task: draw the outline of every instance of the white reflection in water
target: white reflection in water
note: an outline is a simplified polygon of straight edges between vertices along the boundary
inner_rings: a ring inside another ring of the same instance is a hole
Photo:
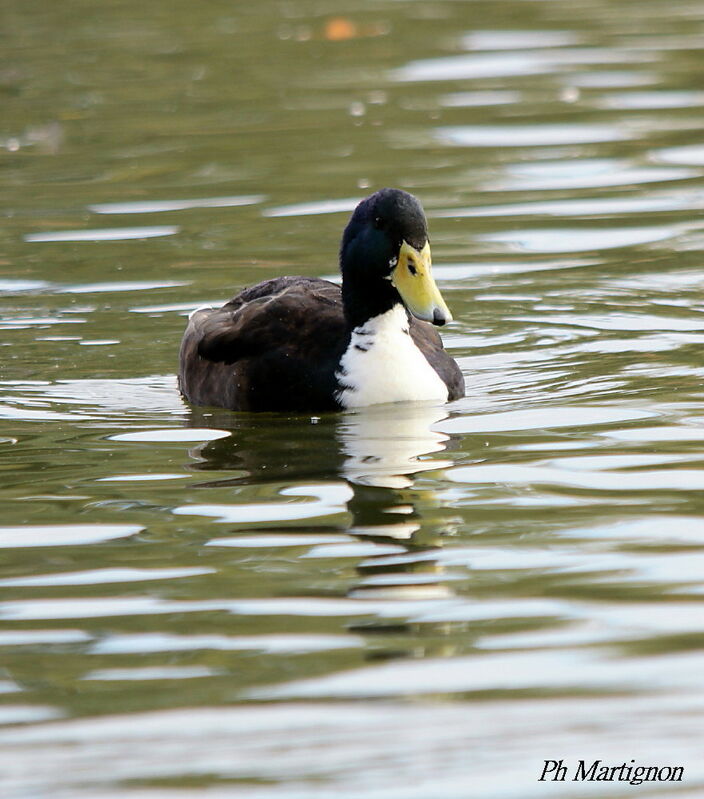
[[[669,270],[665,272],[648,272],[610,279],[603,281],[602,285],[608,289],[612,287],[633,290],[638,292],[647,291],[658,291],[670,294],[692,287],[698,287],[704,284],[704,275],[700,269],[694,270]],[[680,303],[689,304],[689,300],[676,300],[668,295],[667,300],[672,303]],[[653,299],[654,304],[661,301]]]
[[[241,196],[232,196],[177,200],[143,201],[104,203],[89,205],[89,210],[95,213],[104,214],[132,214],[166,212],[199,208],[210,208],[233,207],[257,204],[265,200],[264,195],[243,195]]]
[[[673,237],[683,230],[682,226],[640,227],[636,228],[588,228],[513,230],[504,232],[483,234],[476,237],[481,241],[503,243],[521,250],[548,253],[584,252],[624,247],[661,241]]]
[[[305,216],[338,213],[352,211],[363,198],[360,197],[332,200],[322,200],[315,202],[294,204],[270,208],[262,210],[262,215],[266,217],[276,217]]]
[[[543,161],[539,163],[519,161],[502,166],[499,175],[492,175],[491,180],[481,184],[481,190],[487,192],[513,190],[550,190],[588,188],[597,188],[679,180],[697,176],[699,172],[693,169],[656,167],[649,165],[645,167],[634,164],[622,159],[604,158],[577,158],[560,160]],[[605,198],[608,207],[609,197]]]
[[[47,410],[38,410],[22,407],[4,406],[0,405],[0,418],[42,422],[51,421],[76,421],[87,420],[97,418],[89,414],[78,414],[64,413]]]
[[[7,527],[0,527],[0,547],[7,548],[14,548],[83,545],[132,536],[142,531],[144,527],[133,525],[101,524],[80,523],[68,525],[30,525]]]
[[[282,489],[279,494],[283,497],[316,497],[314,501],[300,502],[291,502],[255,503],[235,505],[192,505],[177,507],[172,511],[176,515],[213,516],[218,523],[255,524],[260,522],[283,521],[322,517],[345,512],[347,507],[347,502],[352,496],[352,490],[345,484],[331,484],[323,484],[296,486]]]
[[[621,64],[656,60],[657,56],[652,54],[596,47],[567,47],[563,48],[489,52],[484,52],[412,61],[390,73],[391,80],[402,82],[446,81],[543,74],[555,71],[563,71],[566,65],[571,67],[586,64]]]
[[[91,681],[156,680],[176,680],[213,677],[221,673],[207,667],[196,666],[190,667],[166,667],[120,668],[97,670],[86,674],[81,679]]]
[[[0,293],[12,294],[22,292],[44,290],[50,286],[49,282],[42,280],[3,279],[0,279]]]
[[[567,73],[561,77],[566,84],[580,88],[597,89],[624,88],[657,84],[661,81],[661,76],[656,72],[625,70],[600,70],[596,71]]]
[[[393,488],[402,488],[413,484],[410,476],[426,470],[443,468],[450,465],[449,461],[429,459],[424,461],[418,459],[422,456],[444,450],[449,437],[430,428],[449,414],[445,407],[422,403],[403,403],[371,407],[357,413],[346,414],[340,428],[341,449],[346,458],[343,468],[343,474],[354,483]]]
[[[131,418],[162,416],[161,424],[173,423],[174,417],[183,416],[188,412],[178,393],[175,375],[171,374],[121,379],[109,379],[93,378],[73,380],[58,380],[54,382],[0,382],[0,390],[17,392],[17,386],[21,388],[22,395],[13,395],[5,399],[15,405],[0,406],[0,416],[19,419],[35,420],[50,419],[84,420],[119,417],[121,423]],[[39,403],[67,406],[76,413],[50,410],[34,410],[33,406]],[[172,434],[179,435],[180,428]],[[165,431],[164,438],[171,433]]]
[[[58,719],[65,715],[63,711],[57,708],[47,706],[31,705],[5,705],[0,707],[0,725],[6,725],[25,724],[43,722]]]
[[[25,587],[40,586],[88,585],[174,579],[184,577],[195,576],[212,573],[215,569],[205,568],[144,569],[116,568],[105,568],[71,573],[61,572],[54,574],[49,574],[14,578],[0,579],[0,587],[19,586]]]
[[[31,234],[26,234],[24,238],[28,242],[47,242],[112,241],[150,238],[174,235],[179,232],[180,226],[153,226],[151,227],[139,227],[81,230],[59,231]]]
[[[700,602],[677,601],[677,612],[673,613],[670,603],[661,604],[642,602],[625,603],[610,605],[606,603],[594,603],[589,606],[574,604],[570,606],[571,616],[570,623],[561,627],[502,635],[488,635],[479,643],[482,649],[537,649],[603,642],[625,642],[639,640],[655,640],[660,636],[684,634],[700,634],[702,625]]]
[[[600,216],[607,214],[627,215],[631,214],[658,213],[696,207],[704,207],[704,197],[699,193],[681,192],[677,194],[668,194],[647,196],[601,197],[593,198],[563,199],[552,201],[536,201],[499,205],[485,205],[463,208],[434,210],[429,216],[440,218],[490,217],[501,217],[543,215],[561,217]]]
[[[0,603],[0,618],[15,620],[79,619],[163,615],[220,611],[238,616],[305,617],[377,617],[383,619],[405,619],[414,623],[543,617],[570,618],[570,607],[565,601],[520,598],[508,600],[485,599],[481,601],[421,591],[416,597],[416,586],[409,586],[409,594],[398,595],[392,592],[385,595],[370,594],[359,597],[331,598],[311,596],[291,596],[258,598],[191,600],[169,600],[151,596],[120,596],[13,600]],[[429,604],[427,598],[436,599]]]
[[[656,414],[652,411],[612,406],[562,406],[510,411],[488,414],[466,415],[454,417],[438,424],[438,429],[448,433],[478,433],[520,430],[539,430],[566,427],[578,427],[613,423],[650,418]]]
[[[533,125],[518,126],[514,124],[505,126],[465,126],[436,128],[435,137],[441,143],[467,147],[524,147],[620,141],[636,135],[615,126],[591,124]]]
[[[173,303],[135,307],[128,310],[133,313],[140,313],[152,315],[159,315],[170,312],[177,312],[182,316],[187,316],[195,310],[202,307],[220,307],[226,300],[222,298],[215,300],[202,300],[179,303]]]
[[[384,537],[401,541],[406,540],[410,540],[415,533],[420,529],[420,524],[399,522],[373,526],[365,525],[355,525],[353,531],[355,536]]]
[[[169,474],[150,473],[146,474],[117,475],[99,478],[95,482],[126,482],[124,483],[135,482],[168,481],[187,478],[190,475],[184,474]]]
[[[651,151],[651,155],[656,161],[660,161],[665,163],[704,166],[704,145],[700,144],[692,144],[680,146],[663,148]]]
[[[134,616],[190,613],[233,610],[231,604],[226,600],[176,601],[163,600],[152,596],[137,597],[127,596],[116,596],[112,597],[95,597],[16,601],[0,602],[0,618],[19,620],[106,618],[120,616]]]
[[[649,86],[660,83],[662,77],[656,72],[647,72],[643,70],[638,71],[622,69],[604,69],[591,72],[576,72],[568,73],[561,77],[565,84],[583,89],[614,89],[627,88],[633,86]]]
[[[645,442],[695,442],[704,441],[704,427],[672,426],[634,428],[622,430],[617,430],[601,433],[598,435],[620,441]]]
[[[640,544],[655,543],[662,547],[702,545],[703,535],[678,538],[667,534],[669,522],[661,518],[658,528],[642,529],[637,520],[630,525],[606,525],[593,535],[591,530],[565,530],[560,535],[567,541],[574,540],[574,546],[565,545],[556,551],[539,550],[526,547],[519,549],[484,547],[474,549],[459,547],[438,553],[438,563],[444,566],[462,566],[478,575],[483,572],[505,578],[510,572],[535,578],[551,574],[577,576],[581,574],[594,586],[612,583],[623,587],[628,584],[657,586],[660,592],[664,583],[677,584],[677,591],[688,595],[690,586],[698,588],[704,580],[704,555],[698,553],[662,550],[648,554],[631,551]],[[561,615],[572,615],[574,611],[565,605]],[[634,637],[621,631],[618,636],[624,639]],[[630,545],[631,550],[624,554],[625,545]],[[622,528],[624,532],[624,538],[619,537]]]
[[[566,486],[576,488],[591,489],[595,491],[629,491],[644,492],[656,490],[669,491],[704,491],[704,470],[690,469],[627,472],[619,471],[592,472],[585,470],[557,469],[541,465],[486,464],[478,466],[460,467],[447,471],[447,477],[453,481],[470,484],[545,485]]]
[[[545,324],[570,325],[593,328],[600,330],[628,331],[679,331],[704,330],[704,322],[700,315],[691,318],[681,317],[668,317],[651,314],[620,313],[610,314],[546,315],[539,317],[514,317],[515,321],[538,322]]]
[[[462,39],[462,46],[466,49],[474,51],[481,50],[514,50],[538,48],[548,48],[579,44],[584,38],[573,31],[565,30],[479,30],[466,34]]]
[[[83,643],[92,640],[92,636],[83,630],[73,629],[40,630],[10,630],[0,631],[0,646],[14,647],[19,646],[34,646],[38,644],[46,645]]]
[[[600,689],[633,691],[655,685],[662,689],[690,689],[699,687],[704,666],[704,655],[700,653],[673,655],[666,658],[632,658],[617,660],[604,660],[593,650],[566,649],[557,651],[519,652],[447,659],[427,659],[420,661],[399,661],[365,667],[321,678],[297,681],[266,689],[254,690],[251,695],[257,698],[320,698],[324,697],[353,698],[481,691],[543,689]]]
[[[632,468],[650,465],[657,465],[688,460],[690,456],[682,454],[654,454],[630,453],[628,454],[588,455],[578,455],[556,458],[547,461],[552,467],[582,470],[603,470]]]
[[[232,651],[258,651],[274,654],[288,655],[359,647],[363,642],[361,638],[350,635],[278,634],[267,635],[229,636],[216,634],[202,635],[172,635],[165,633],[139,633],[133,634],[112,635],[94,644],[90,651],[95,654],[126,654],[209,650]]]
[[[301,558],[352,558],[356,560],[369,557],[405,552],[405,547],[396,545],[367,542],[352,542],[344,544],[331,544],[315,546],[301,555]],[[403,583],[411,582],[408,575],[404,575]]]
[[[61,286],[56,288],[57,293],[78,294],[144,291],[165,288],[172,288],[182,286],[189,285],[190,281],[117,281],[113,282],[95,283]]]
[[[537,782],[537,770],[548,752],[558,752],[572,764],[583,758],[588,763],[630,742],[628,755],[641,763],[663,763],[663,734],[667,735],[668,762],[686,762],[686,778],[696,787],[704,781],[704,767],[699,756],[699,724],[703,704],[699,697],[656,694],[511,701],[490,699],[479,702],[398,701],[317,703],[304,702],[192,708],[75,719],[0,732],[0,746],[10,754],[2,760],[5,785],[27,787],[27,762],[33,762],[30,784],[36,795],[76,796],[84,793],[104,799],[123,799],[127,794],[144,799],[232,799],[233,787],[156,789],[95,787],[95,762],[101,762],[101,780],[110,785],[159,779],[179,780],[194,775],[215,775],[224,780],[259,780],[255,792],[246,787],[244,794],[263,799],[360,799],[447,799],[451,797],[537,799],[546,795],[546,784]],[[575,784],[574,796],[594,795],[593,785]],[[56,794],[56,785],[66,786],[66,792]]]
[[[603,108],[621,110],[641,110],[697,107],[704,104],[704,93],[696,91],[643,91],[641,92],[626,92],[616,93],[599,98],[594,101],[595,106]]]
[[[544,73],[550,70],[552,66],[549,60],[540,54],[530,53],[503,53],[497,54],[487,53],[454,56],[414,61],[391,72],[391,79],[400,82],[415,82],[445,80],[454,80]]]
[[[522,96],[520,92],[504,90],[482,90],[478,91],[456,92],[443,95],[437,99],[440,105],[451,108],[456,107],[477,107],[509,104],[519,102]]]
[[[26,328],[34,326],[46,326],[58,324],[84,324],[87,320],[74,318],[70,319],[59,317],[20,317],[12,318],[4,317],[1,322],[5,329],[22,328]]]
[[[650,353],[671,351],[676,350],[689,343],[695,343],[700,344],[704,343],[704,336],[670,335],[662,335],[658,336],[644,336],[636,338],[613,338],[580,343],[579,350],[584,353],[600,353],[604,354],[613,353],[643,352]]]
[[[109,438],[115,441],[160,443],[175,442],[193,442],[212,441],[222,438],[226,438],[230,435],[229,431],[203,428],[171,428],[167,429],[140,431],[114,435]]]

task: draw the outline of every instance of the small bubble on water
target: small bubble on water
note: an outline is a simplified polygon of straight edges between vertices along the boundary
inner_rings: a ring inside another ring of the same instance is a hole
[[[560,91],[559,96],[560,101],[567,103],[573,103],[577,102],[580,98],[580,91],[578,87],[574,86],[567,86]]]

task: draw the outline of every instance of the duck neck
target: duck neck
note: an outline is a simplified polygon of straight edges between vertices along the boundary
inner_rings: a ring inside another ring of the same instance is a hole
[[[379,316],[398,306],[402,306],[402,302],[397,290],[390,281],[382,278],[376,280],[371,286],[369,281],[365,281],[363,285],[358,284],[352,275],[343,273],[342,295],[344,311],[348,329],[353,330],[362,326],[369,320]]]

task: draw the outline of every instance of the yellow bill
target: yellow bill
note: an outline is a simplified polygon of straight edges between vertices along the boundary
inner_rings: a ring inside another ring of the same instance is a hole
[[[404,241],[399,252],[398,262],[391,273],[391,281],[409,310],[418,318],[440,326],[452,321],[452,315],[441,295],[432,275],[430,246],[427,242],[421,250],[416,249]]]

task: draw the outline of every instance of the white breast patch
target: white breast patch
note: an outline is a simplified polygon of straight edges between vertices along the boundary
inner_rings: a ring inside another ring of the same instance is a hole
[[[336,396],[343,407],[350,408],[392,402],[434,400],[446,402],[448,398],[448,389],[413,341],[408,329],[408,320],[405,308],[397,304],[392,309],[369,320],[363,325],[353,330],[350,343],[341,360],[336,376],[341,387]]]

